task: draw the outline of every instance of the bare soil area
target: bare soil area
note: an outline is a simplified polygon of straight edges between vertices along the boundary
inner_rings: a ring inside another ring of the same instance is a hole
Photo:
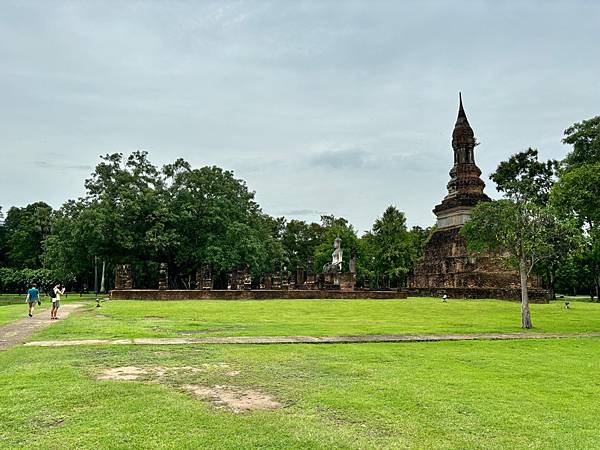
[[[196,385],[183,385],[182,389],[202,399],[207,400],[214,404],[218,408],[225,408],[237,413],[245,412],[253,410],[272,410],[281,408],[282,404],[269,394],[263,393],[258,391],[245,389],[233,386],[226,386],[216,385],[211,387]]]
[[[281,408],[282,404],[275,399],[272,395],[250,389],[226,385],[215,385],[211,387],[202,385],[186,384],[181,386],[182,390],[189,393],[198,398],[210,402],[218,408],[223,408],[236,413],[240,413],[255,410],[271,410]],[[223,374],[231,378],[241,373],[237,370],[229,370],[229,365],[225,363],[215,363],[213,364],[204,364],[200,367],[182,366],[169,367],[159,366],[140,367],[136,366],[127,366],[103,369],[95,379],[105,381],[136,381],[164,383],[168,384],[174,374],[206,372],[214,370],[228,370]]]

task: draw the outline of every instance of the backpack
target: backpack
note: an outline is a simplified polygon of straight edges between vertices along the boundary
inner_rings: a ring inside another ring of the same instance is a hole
[[[56,294],[53,287],[52,289],[51,287],[49,294],[50,298],[56,298]]]

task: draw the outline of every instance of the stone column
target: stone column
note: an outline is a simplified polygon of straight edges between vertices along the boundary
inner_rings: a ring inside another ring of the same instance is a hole
[[[251,290],[251,284],[252,280],[251,275],[249,272],[247,272],[244,277],[243,284],[243,289],[246,290]]]
[[[158,289],[161,290],[167,290],[168,288],[168,264],[166,263],[160,263],[159,274],[159,278]]]
[[[115,289],[120,290],[129,289],[133,289],[132,277],[131,264],[121,264],[116,267],[115,285]]]
[[[272,284],[272,274],[270,273],[266,273],[268,274],[264,274],[263,279],[263,288],[269,290],[273,289]]]
[[[196,290],[212,290],[212,271],[210,265],[204,265],[199,269],[197,270],[196,275]]]
[[[272,289],[281,289],[281,279],[280,275],[276,273],[273,277],[272,280]]]
[[[296,287],[300,287],[304,285],[306,281],[306,272],[304,268],[305,267],[298,266],[296,269]]]

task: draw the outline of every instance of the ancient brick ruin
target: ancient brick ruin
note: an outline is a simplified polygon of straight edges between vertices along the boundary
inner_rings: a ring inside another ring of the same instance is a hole
[[[481,178],[481,171],[475,163],[474,154],[476,143],[474,133],[466,117],[461,98],[459,98],[459,110],[452,136],[452,145],[454,156],[454,163],[450,173],[450,181],[447,185],[448,193],[440,204],[436,205],[433,211],[437,218],[436,229],[426,245],[423,257],[415,268],[409,284],[411,292],[426,295],[441,295],[445,293],[451,296],[473,298],[481,297],[510,298],[520,298],[520,283],[517,271],[508,268],[497,255],[488,254],[475,256],[467,254],[466,241],[459,232],[461,227],[469,218],[470,212],[477,203],[491,200],[483,191],[485,184]],[[530,282],[532,289],[530,295],[532,300],[544,300],[544,291],[540,289],[539,280],[533,278]]]

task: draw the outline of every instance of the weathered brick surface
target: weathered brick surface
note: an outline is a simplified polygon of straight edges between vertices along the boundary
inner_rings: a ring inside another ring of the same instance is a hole
[[[409,288],[407,291],[408,295],[413,296],[442,297],[445,293],[451,299],[499,299],[520,301],[521,297],[520,288],[501,288],[497,287],[479,288],[458,288],[448,287],[446,288],[435,287],[431,288]],[[545,289],[535,288],[528,289],[529,297],[530,303],[548,303],[547,292]]]
[[[129,290],[111,290],[111,299],[126,300],[263,300],[286,299],[404,299],[408,297],[405,292],[389,291],[358,291],[350,292],[319,290],[257,290],[253,291],[243,290],[214,290],[208,291],[186,290],[142,290],[133,289]]]

